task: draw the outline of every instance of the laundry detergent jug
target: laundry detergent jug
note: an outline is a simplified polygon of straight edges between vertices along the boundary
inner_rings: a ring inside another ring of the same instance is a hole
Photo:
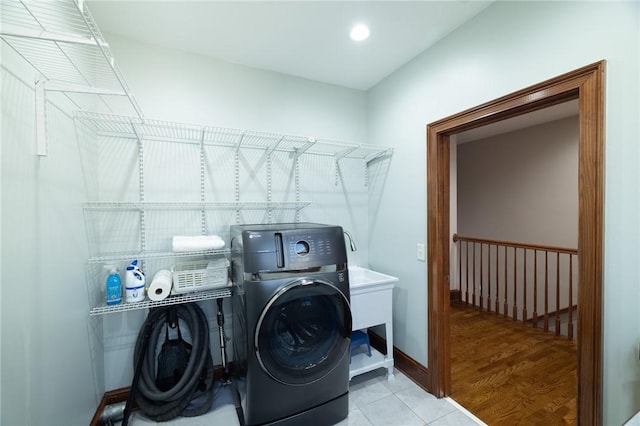
[[[144,273],[140,269],[138,265],[138,261],[134,260],[126,269],[125,280],[125,299],[127,303],[138,302],[145,300],[145,283],[146,281]]]

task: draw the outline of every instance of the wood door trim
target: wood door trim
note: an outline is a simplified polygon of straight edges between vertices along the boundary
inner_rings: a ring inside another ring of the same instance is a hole
[[[579,234],[578,241],[580,288],[578,299],[580,310],[578,325],[577,375],[578,379],[577,400],[577,423],[583,425],[602,424],[602,350],[603,232],[604,144],[604,79],[605,61],[600,61],[434,122],[427,125],[427,220],[428,242],[427,276],[428,336],[428,384],[430,392],[439,398],[451,394],[451,382],[449,328],[449,202],[449,140],[451,135],[574,99],[579,99]]]

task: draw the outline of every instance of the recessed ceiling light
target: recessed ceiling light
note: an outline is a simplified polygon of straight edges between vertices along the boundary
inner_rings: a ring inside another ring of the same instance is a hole
[[[370,33],[370,32],[367,26],[363,24],[356,24],[352,29],[350,33],[350,36],[352,40],[357,41],[362,41],[368,38]]]

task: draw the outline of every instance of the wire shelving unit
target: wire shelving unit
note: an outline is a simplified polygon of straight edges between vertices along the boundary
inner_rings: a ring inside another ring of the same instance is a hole
[[[231,287],[222,288],[180,295],[171,296],[160,301],[153,301],[147,300],[139,302],[129,303],[122,302],[116,305],[110,305],[102,304],[91,309],[90,316],[95,316],[113,313],[124,312],[145,309],[150,309],[158,307],[179,304],[210,300],[227,297],[231,296]]]
[[[335,157],[336,161],[344,158],[361,159],[368,162],[380,157],[392,155],[392,148],[310,137],[287,135],[266,132],[207,126],[142,118],[138,117],[83,111],[78,111],[75,118],[89,127],[99,136],[138,140],[193,144],[209,146],[227,147],[234,149],[255,149],[267,152],[286,152],[296,155],[309,154]]]

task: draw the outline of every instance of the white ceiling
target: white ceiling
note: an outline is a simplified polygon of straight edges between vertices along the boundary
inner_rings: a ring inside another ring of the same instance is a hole
[[[492,1],[453,0],[443,1],[245,1],[140,1],[95,0],[87,2],[88,7],[102,33],[112,33],[161,46],[187,51],[226,61],[360,90],[367,90],[455,29],[490,5]],[[358,43],[349,39],[351,25],[360,22],[368,24],[372,33],[368,40]]]
[[[160,46],[196,53],[220,60],[360,90],[367,90],[489,6],[494,1],[460,0],[369,1],[297,0],[281,1],[153,0],[132,1],[112,0],[88,0],[87,5],[102,33],[111,33]],[[457,141],[463,143],[555,120],[577,114],[578,103],[573,101],[458,134]],[[366,41],[358,43],[349,39],[350,28],[357,23],[367,23],[372,33]]]

